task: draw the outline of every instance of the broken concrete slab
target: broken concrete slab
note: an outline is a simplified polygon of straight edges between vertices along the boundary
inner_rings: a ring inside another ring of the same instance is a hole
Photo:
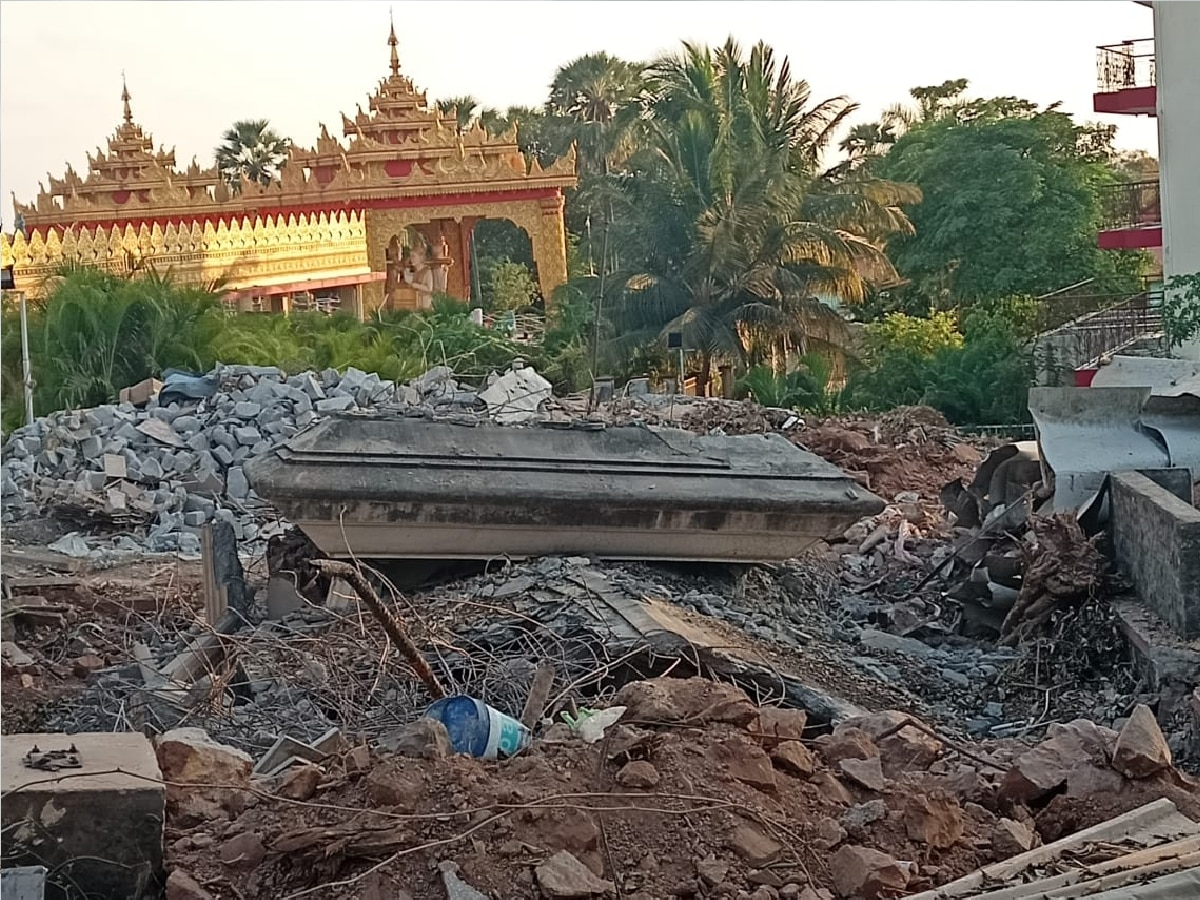
[[[0,817],[3,829],[5,865],[38,864],[58,868],[69,865],[73,882],[87,885],[90,896],[141,897],[145,885],[158,880],[162,870],[165,793],[153,747],[143,735],[126,733],[83,733],[71,735],[38,733],[5,735],[0,740],[0,780],[3,796]],[[69,769],[70,778],[56,779],[53,772],[26,766],[23,759],[36,747],[44,753],[66,749],[75,746],[80,767]]]
[[[446,423],[404,418],[332,419],[295,438],[276,453],[246,462],[245,471],[256,492],[270,500],[329,556],[388,558],[492,558],[498,555],[584,554],[610,558],[728,561],[779,560],[794,557],[815,540],[841,534],[852,521],[881,511],[884,504],[831,464],[797,448],[780,435],[700,436],[678,430],[622,427],[596,431],[485,427],[466,429]]]

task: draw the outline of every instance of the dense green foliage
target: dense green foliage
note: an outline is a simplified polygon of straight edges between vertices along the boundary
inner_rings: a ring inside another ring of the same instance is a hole
[[[898,127],[905,129],[901,137],[858,152],[867,158],[863,167],[881,177],[913,182],[921,188],[922,202],[909,210],[915,231],[889,243],[889,253],[909,285],[895,294],[899,307],[911,311],[946,308],[1016,293],[1041,294],[1094,277],[1099,290],[1134,292],[1145,261],[1144,254],[1104,251],[1095,243],[1102,216],[1101,191],[1116,182],[1111,126],[1079,125],[1054,106],[1044,109],[1015,98],[964,100],[965,80],[911,92],[921,107],[900,125],[889,119],[893,138]]]
[[[1177,276],[1169,280],[1164,289],[1163,318],[1164,330],[1170,345],[1174,347],[1200,336],[1200,272],[1187,275]]]
[[[1033,366],[1027,344],[1029,335],[1021,325],[1030,321],[1029,301],[1018,299],[982,305],[963,317],[960,331],[947,333],[944,317],[936,322],[894,314],[882,325],[901,338],[890,344],[877,332],[868,367],[852,376],[842,396],[847,405],[872,409],[886,409],[901,405],[929,405],[941,411],[950,422],[959,425],[1002,425],[1028,422],[1027,397]]]
[[[598,230],[594,218],[587,242],[590,258],[612,261],[601,273],[580,280],[581,287],[605,312],[610,352],[619,359],[676,331],[699,361],[701,388],[707,384],[714,360],[729,360],[741,366],[757,364],[784,347],[805,351],[811,345],[843,343],[844,322],[815,296],[821,293],[848,301],[862,299],[872,282],[886,283],[896,276],[874,235],[908,228],[898,203],[917,200],[916,191],[901,185],[840,179],[818,169],[819,156],[853,106],[840,97],[813,104],[807,83],[792,78],[789,65],[761,43],[747,52],[731,41],[718,49],[686,45],[680,54],[659,60],[647,70],[641,143],[605,181],[609,220]]]
[[[177,288],[168,278],[150,273],[129,280],[94,270],[81,268],[64,270],[56,288],[45,304],[30,305],[28,329],[35,382],[35,410],[40,414],[64,407],[86,407],[109,401],[122,388],[169,367],[206,369],[213,361],[211,344],[220,331],[222,311],[217,296],[205,291]],[[10,407],[19,414],[22,407],[21,342],[18,307],[5,305],[3,316],[3,377],[6,424]]]

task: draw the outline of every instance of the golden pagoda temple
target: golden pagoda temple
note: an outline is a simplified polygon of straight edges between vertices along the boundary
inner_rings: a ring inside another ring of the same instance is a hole
[[[576,183],[574,150],[548,168],[527,161],[517,146],[515,128],[493,138],[477,123],[461,134],[453,116],[440,113],[401,71],[394,25],[389,32],[390,73],[354,117],[342,116],[344,143],[331,137],[323,124],[314,149],[291,147],[279,181],[266,187],[244,178],[239,191],[229,188],[217,168],[177,170],[173,151],[154,151],[152,138],[133,119],[128,88],[122,87],[123,120],[103,151],[88,155],[88,172],[83,178],[69,166],[61,180],[51,177],[32,204],[13,203],[24,230],[0,237],[3,267],[12,267],[16,289],[39,296],[47,277],[68,261],[124,272],[149,265],[186,283],[218,285],[227,300],[243,309],[288,310],[301,299],[323,294],[364,316],[382,305],[397,309],[426,307],[436,292],[468,300],[473,225],[485,218],[510,220],[529,235],[541,293],[546,299],[567,277],[562,191]]]

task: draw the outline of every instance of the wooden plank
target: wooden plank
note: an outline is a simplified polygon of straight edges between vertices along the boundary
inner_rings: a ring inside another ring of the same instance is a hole
[[[1066,872],[1018,885],[1006,886],[984,894],[975,894],[976,900],[1022,900],[1026,898],[1073,898],[1085,896],[1131,882],[1143,880],[1200,864],[1200,835],[1140,850],[1098,864],[1084,865]]]
[[[1050,844],[1039,847],[973,872],[950,884],[907,898],[907,900],[945,900],[949,898],[978,896],[979,889],[989,884],[1002,884],[1010,882],[1024,871],[1056,859],[1066,851],[1089,843],[1100,842],[1113,843],[1127,838],[1145,845],[1200,834],[1200,825],[1181,814],[1169,799],[1163,798]]]
[[[532,730],[541,718],[547,704],[555,679],[555,667],[548,663],[539,667],[535,672],[530,689],[521,717],[521,723]]]
[[[205,524],[201,530],[202,584],[206,621],[211,626],[215,626],[223,617],[228,607],[228,592],[226,586],[218,583],[215,566],[213,533],[211,524]]]

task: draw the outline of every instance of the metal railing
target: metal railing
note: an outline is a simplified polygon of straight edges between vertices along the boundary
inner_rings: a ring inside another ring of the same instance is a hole
[[[1153,38],[1126,41],[1116,44],[1098,46],[1097,51],[1097,87],[1100,92],[1113,92],[1125,89],[1156,86],[1156,70]]]
[[[1158,180],[1146,180],[1109,186],[1102,189],[1101,194],[1103,225],[1104,229],[1116,229],[1161,226],[1160,186]]]
[[[1107,304],[1038,335],[1034,343],[1034,358],[1038,384],[1053,385],[1064,383],[1069,373],[1103,356],[1140,341],[1160,336],[1162,331],[1162,288],[1156,287],[1114,302],[1110,294]]]
[[[1144,277],[1140,281],[1140,290],[1120,293],[1098,291],[1092,279],[1037,297],[1036,334],[1043,334],[1084,320],[1091,315],[1118,308],[1140,297],[1149,297],[1152,307],[1161,299],[1161,292],[1150,293],[1151,280]]]

